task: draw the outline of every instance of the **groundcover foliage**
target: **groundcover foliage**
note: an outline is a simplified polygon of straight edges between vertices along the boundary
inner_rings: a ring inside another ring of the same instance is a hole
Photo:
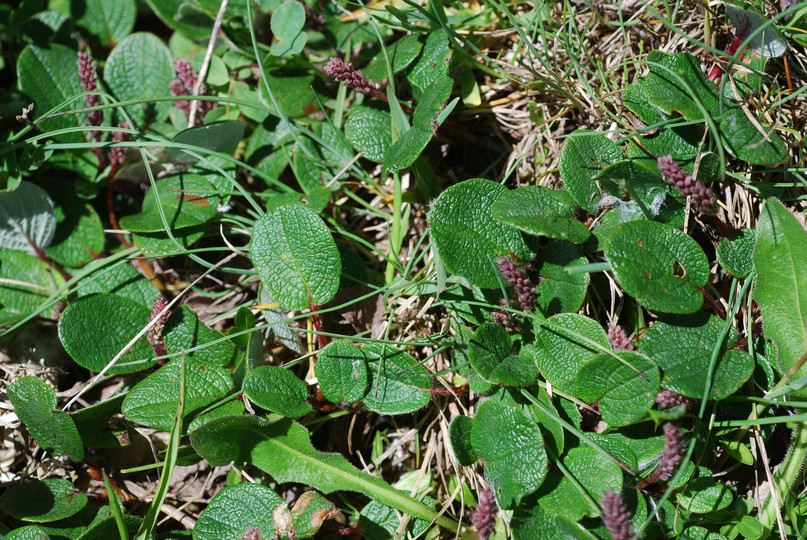
[[[804,134],[806,4],[631,2],[598,6],[582,2],[397,2],[366,5],[341,0],[25,1],[0,6],[0,104],[0,366],[3,370],[0,465],[0,538],[178,538],[251,540],[275,538],[799,538],[807,535],[803,472],[807,463],[807,297]]]

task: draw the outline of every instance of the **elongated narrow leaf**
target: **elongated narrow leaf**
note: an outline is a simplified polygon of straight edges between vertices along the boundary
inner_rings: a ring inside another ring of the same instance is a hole
[[[383,480],[358,470],[339,454],[330,454],[319,452],[312,446],[308,431],[302,426],[288,419],[271,422],[251,416],[233,416],[220,418],[207,423],[192,434],[191,441],[193,448],[215,466],[228,464],[232,461],[240,463],[250,463],[265,471],[279,482],[294,482],[308,485],[325,493],[345,490],[358,492],[387,505],[430,521],[435,519],[437,523],[452,530],[457,530],[457,524],[444,516],[437,519],[435,511],[386,484]]]

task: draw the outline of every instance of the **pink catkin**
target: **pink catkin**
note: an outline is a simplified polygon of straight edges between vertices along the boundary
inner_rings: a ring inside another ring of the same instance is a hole
[[[602,509],[602,520],[614,540],[631,540],[634,536],[634,531],[630,521],[632,515],[627,509],[623,501],[622,495],[611,490],[606,490],[600,502]]]
[[[129,147],[119,146],[115,146],[109,149],[108,157],[110,164],[115,167],[120,167],[123,163],[130,149]],[[122,142],[130,140],[130,135],[122,131],[114,131],[112,137],[112,142]],[[129,123],[123,122],[118,127],[122,129],[130,129]]]
[[[492,535],[495,530],[495,523],[498,512],[498,508],[493,491],[490,486],[486,486],[484,490],[479,493],[478,503],[471,519],[480,540],[486,540]]]
[[[494,324],[495,324],[507,327],[510,323],[509,315],[505,309],[495,309],[491,312],[491,316]],[[507,301],[504,299],[500,299],[500,305],[504,308],[509,308]]]
[[[683,460],[684,455],[683,436],[681,429],[675,424],[671,422],[668,422],[663,425],[664,445],[661,459],[657,467],[655,472],[660,480],[667,480],[674,475]]]
[[[347,87],[365,95],[371,95],[377,90],[377,86],[373,81],[366,78],[360,71],[356,70],[350,62],[346,63],[341,59],[337,57],[331,57],[329,63],[323,68],[323,72],[330,77],[340,82],[344,82]]]
[[[161,297],[155,301],[153,309],[148,321],[150,322],[159,316],[159,320],[149,329],[147,336],[148,341],[157,356],[162,356],[167,354],[163,339],[164,325],[171,313],[170,309],[160,314],[168,304],[168,299]]]
[[[665,388],[661,388],[655,399],[655,403],[658,404],[660,409],[667,409],[684,404],[688,410],[695,401],[691,398],[687,397]]]
[[[607,336],[611,345],[614,350],[627,350],[632,351],[636,349],[624,330],[619,326],[609,322]]]
[[[174,67],[177,78],[168,85],[173,96],[189,96],[193,94],[193,90],[198,80],[198,74],[186,59],[180,59],[175,62]],[[197,105],[197,112],[196,123],[201,124],[206,113],[213,109],[217,106],[215,102],[209,101],[196,101]],[[188,100],[178,100],[173,103],[189,117],[192,101]],[[202,83],[199,90],[199,95],[207,95],[207,87]]]
[[[684,171],[675,161],[671,155],[662,156],[657,159],[657,165],[666,182],[681,192],[684,197],[690,197],[693,205],[706,214],[715,214],[717,201],[711,189],[695,179]]]
[[[82,88],[85,92],[98,92],[96,74],[96,67],[93,63],[89,55],[83,52],[78,52],[77,68]],[[103,112],[98,110],[88,112],[87,123],[90,126],[100,126],[103,121]],[[84,96],[87,107],[95,107],[100,105],[100,100],[98,95],[94,94]],[[100,139],[101,132],[93,130],[88,132],[88,139],[98,142]]]
[[[527,275],[526,271],[521,268],[516,262],[507,257],[503,257],[496,260],[498,266],[505,280],[514,286],[515,295],[523,311],[534,311],[536,307],[536,301],[538,296],[536,292],[536,288]]]

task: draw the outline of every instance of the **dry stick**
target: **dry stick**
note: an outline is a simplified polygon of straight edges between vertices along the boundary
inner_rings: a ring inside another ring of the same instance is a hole
[[[67,411],[73,403],[96,384],[100,379],[124,354],[160,320],[160,316],[165,312],[169,310],[195,285],[213,271],[235,257],[239,253],[232,253],[210,268],[193,281],[184,289],[169,303],[133,338],[123,348],[84,388],[69,400],[62,410]]]
[[[222,0],[218,14],[213,26],[210,39],[208,45],[202,65],[199,71],[198,77],[192,91],[193,96],[198,96],[209,67],[215,43],[223,21],[223,17],[230,0]],[[194,126],[198,107],[200,101],[192,101],[189,114],[188,128]]]

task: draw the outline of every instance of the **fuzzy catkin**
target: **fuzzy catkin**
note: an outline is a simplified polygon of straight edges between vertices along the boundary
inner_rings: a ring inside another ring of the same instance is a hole
[[[495,523],[498,512],[498,508],[493,491],[490,486],[486,486],[484,490],[479,494],[477,506],[471,519],[480,540],[487,540],[495,529]]]
[[[198,74],[186,59],[180,59],[175,62],[174,67],[176,75],[176,79],[170,82],[168,86],[173,96],[189,96],[193,94],[193,90],[198,80]],[[215,102],[209,101],[198,101],[196,123],[201,124],[206,113],[213,109],[217,106]],[[192,101],[188,100],[178,100],[172,103],[189,117]],[[200,86],[198,95],[207,95],[207,86],[203,82]]]
[[[685,198],[690,197],[693,205],[706,214],[713,214],[716,210],[717,201],[711,189],[695,179],[684,171],[676,162],[671,155],[662,156],[657,159],[657,165],[666,182],[680,191]]]
[[[667,480],[674,475],[679,466],[683,460],[684,455],[683,438],[683,434],[680,428],[672,422],[668,422],[663,425],[664,445],[661,459],[657,467],[656,471],[660,480]]]
[[[77,60],[77,70],[80,77],[80,81],[82,88],[85,92],[97,92],[96,66],[92,62],[91,56],[84,52],[79,52]],[[103,112],[98,110],[88,112],[87,125],[92,126],[100,126],[103,121]],[[84,96],[87,107],[95,107],[100,105],[100,100],[98,95],[94,94],[89,94]],[[88,132],[88,138],[93,141],[99,141],[101,133],[100,131],[93,130]]]
[[[607,490],[603,495],[600,503],[602,508],[602,517],[603,523],[608,530],[614,540],[631,540],[634,536],[634,531],[630,521],[632,515],[627,509],[623,501],[622,495],[611,490]]]
[[[160,318],[149,330],[147,334],[147,338],[155,353],[159,356],[167,354],[163,339],[163,335],[165,323],[171,314],[170,310],[163,311],[168,304],[168,299],[161,297],[156,300],[151,314],[149,318],[149,323],[156,318]]]
[[[535,311],[537,297],[536,288],[527,275],[526,271],[521,268],[516,262],[507,257],[501,257],[496,260],[498,266],[505,280],[509,283],[513,285],[516,298],[524,311]]]
[[[340,58],[336,57],[331,57],[329,63],[323,68],[323,72],[327,75],[340,82],[344,82],[347,87],[365,95],[370,95],[377,88],[376,84],[371,80],[366,78],[360,71],[356,70],[350,62],[346,63]]]
[[[624,330],[620,325],[615,325],[609,322],[607,336],[611,345],[614,350],[625,350],[632,351],[636,349]]]

